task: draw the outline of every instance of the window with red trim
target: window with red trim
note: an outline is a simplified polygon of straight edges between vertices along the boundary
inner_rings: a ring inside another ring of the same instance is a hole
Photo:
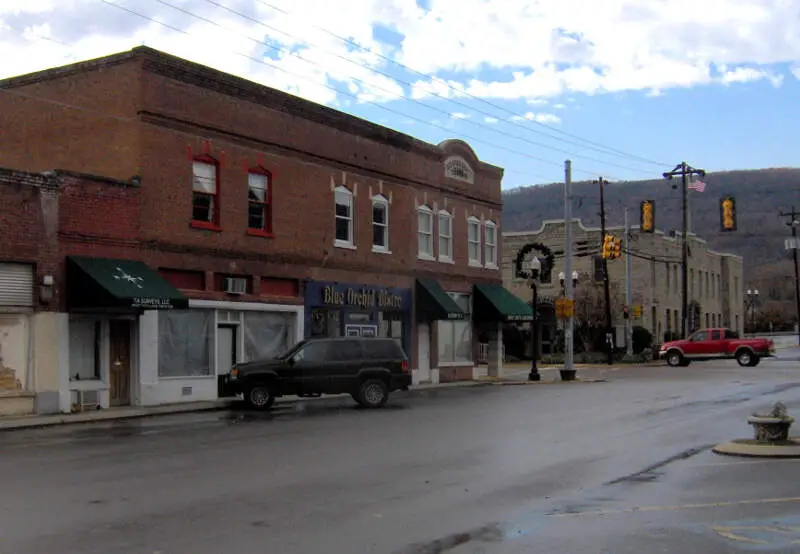
[[[272,233],[271,186],[271,174],[266,170],[262,168],[256,168],[249,171],[248,176],[248,229],[267,233]]]
[[[193,185],[192,218],[193,222],[219,226],[219,167],[217,161],[209,156],[205,156],[194,159],[193,164]]]

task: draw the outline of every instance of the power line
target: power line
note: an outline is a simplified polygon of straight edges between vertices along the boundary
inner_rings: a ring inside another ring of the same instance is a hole
[[[567,155],[581,158],[631,171],[650,174],[650,172],[643,170],[575,154],[569,151],[526,139],[518,136],[480,123],[475,121],[465,120],[466,123],[497,134],[528,143],[532,145],[563,153]],[[175,5],[165,0],[154,0],[157,2],[184,14],[231,33],[243,37],[260,46],[265,45],[262,40],[241,34],[215,21]],[[287,53],[311,65],[325,69],[323,64],[305,58],[299,53],[284,47],[268,44],[269,48]],[[428,105],[416,99],[406,99],[425,108],[442,114],[448,117],[452,117],[452,112]],[[391,79],[392,76],[362,65],[344,56],[333,53],[331,54],[348,62]],[[356,77],[348,76],[350,80],[366,87],[372,87],[393,95],[393,91],[377,85],[371,85]],[[226,10],[270,29],[278,30],[238,11],[223,6]],[[400,80],[396,81],[411,86],[411,84]],[[135,11],[136,15],[148,18],[142,14]],[[288,36],[295,36],[279,30]],[[102,0],[106,3],[116,6],[115,4]],[[205,0],[217,5],[213,0]],[[123,9],[132,13],[134,12],[118,6]],[[353,96],[358,99],[357,95]]]
[[[305,40],[298,36],[282,30],[241,12],[212,0],[205,1],[242,18],[289,37],[302,41],[307,45],[324,51],[330,55],[378,75],[385,77],[408,87],[413,87],[412,83],[398,78],[387,73],[360,63],[342,55]],[[530,144],[572,156],[644,174],[652,174],[646,170],[604,161],[538,142],[529,140],[474,121],[464,120],[468,123],[501,135],[517,139]],[[156,2],[231,32],[233,31],[217,23],[186,9],[178,7],[165,0],[155,0]],[[267,43],[270,48],[288,53],[307,63],[324,68],[322,64],[306,59],[297,52],[287,48]],[[494,114],[479,110],[462,102],[444,97],[438,94],[433,95],[486,116],[494,117]],[[431,106],[413,98],[402,98],[406,100],[451,117],[453,113]],[[351,80],[391,94],[393,92],[377,85],[369,85],[362,80],[348,75]],[[512,121],[511,123],[529,131],[531,130],[525,126]],[[263,41],[246,37],[260,45],[264,45]],[[549,138],[563,140],[543,133],[538,133]],[[609,154],[597,148],[591,148],[607,155]],[[578,144],[582,148],[588,147]]]
[[[404,117],[429,126],[443,130],[450,134],[454,131],[444,126],[416,117],[375,102],[361,101],[357,95],[342,91],[327,83],[322,83],[290,71],[276,65],[242,52],[232,51],[234,53],[250,60],[312,83],[329,89],[337,93],[360,101],[365,104],[369,104],[399,116]],[[561,167],[563,163],[557,162],[512,149],[462,133],[461,136],[468,139],[474,143],[478,143],[550,165]],[[107,5],[124,11],[190,37],[194,36],[187,31],[114,3],[109,0],[99,0]],[[208,21],[212,24],[218,26],[215,22]]]
[[[434,80],[444,85],[451,90],[458,93],[516,117],[522,117],[515,112],[485,99],[471,94],[467,91],[455,87],[444,79],[416,70],[356,42],[317,25],[311,24],[315,28],[337,39],[378,57],[386,61],[424,78]],[[656,166],[663,166],[668,164],[649,159],[614,148],[547,125],[541,122],[533,120],[533,123],[544,128],[578,140],[594,147],[583,145],[536,131],[524,125],[516,124],[530,132],[544,135],[550,138],[589,149],[600,151],[604,150],[622,157],[633,159]],[[285,15],[292,16],[292,14],[263,0],[255,0],[261,4]],[[484,115],[494,117],[494,115],[481,111],[435,93],[431,93],[435,96],[472,109]],[[211,3],[217,3],[206,0]]]

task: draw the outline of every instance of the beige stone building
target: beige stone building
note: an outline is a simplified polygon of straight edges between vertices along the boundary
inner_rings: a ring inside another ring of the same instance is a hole
[[[625,301],[625,249],[631,251],[631,317],[634,318],[634,306],[641,306],[641,317],[634,319],[634,325],[643,326],[652,332],[656,343],[661,343],[669,333],[680,332],[681,322],[681,235],[670,236],[662,232],[641,233],[638,226],[631,226],[631,240],[629,249],[623,240],[623,257],[608,262],[613,307],[612,316],[614,326],[619,330],[624,329],[623,308]],[[701,237],[689,233],[690,249],[688,278],[689,310],[689,330],[706,327],[722,326],[743,332],[743,259],[737,255],[712,251]],[[556,257],[550,283],[542,283],[539,287],[539,308],[541,327],[540,345],[544,353],[551,351],[557,328],[553,307],[554,300],[563,293],[558,274],[564,271],[564,219],[544,221],[539,230],[503,233],[502,270],[504,285],[517,296],[530,303],[531,291],[525,282],[514,279],[513,264],[517,253],[526,243],[539,243],[550,249]],[[580,273],[576,299],[583,287],[602,287],[602,270],[600,254],[602,239],[600,229],[585,227],[579,219],[573,219],[574,252],[585,254],[573,257],[573,269]],[[624,235],[623,227],[609,227],[606,231],[620,238]]]

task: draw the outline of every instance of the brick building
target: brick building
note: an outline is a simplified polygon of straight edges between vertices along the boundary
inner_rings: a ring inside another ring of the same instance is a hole
[[[311,102],[141,46],[128,52],[0,81],[0,165],[37,173],[63,167],[64,173],[100,174],[134,192],[121,211],[105,206],[104,191],[82,190],[84,207],[60,211],[70,228],[59,233],[73,245],[56,260],[66,280],[54,286],[71,347],[73,368],[59,368],[61,410],[84,389],[99,390],[102,404],[150,404],[217,397],[217,379],[233,362],[274,354],[304,336],[375,335],[395,337],[410,354],[416,382],[472,378],[479,334],[494,345],[494,358],[499,358],[499,324],[510,319],[530,319],[530,310],[503,288],[499,268],[502,169],[481,161],[467,143],[451,139],[436,146]],[[153,288],[123,300],[101,291],[115,278]],[[131,337],[127,345],[112,346],[114,333]],[[90,283],[62,296],[70,282]],[[130,360],[119,367],[118,350]],[[121,264],[121,260],[142,262],[134,267]]]
[[[680,333],[681,317],[681,250],[680,233],[672,237],[660,231],[653,233],[641,233],[638,226],[632,226],[631,259],[631,309],[637,305],[642,307],[642,317],[633,321],[635,325],[640,325],[651,331],[657,343],[661,343],[669,334]],[[743,259],[737,255],[712,251],[702,238],[690,233],[688,284],[690,307],[689,329],[718,326],[724,326],[743,332]],[[540,346],[545,353],[551,350],[558,334],[553,305],[556,297],[562,294],[558,274],[564,271],[564,220],[546,220],[538,230],[503,233],[502,271],[504,283],[519,298],[530,301],[530,290],[525,283],[513,278],[513,259],[525,243],[539,243],[552,250],[556,258],[550,282],[540,285],[540,311],[542,319]],[[602,241],[600,229],[585,227],[578,218],[573,221],[573,238],[576,252],[583,249],[592,255],[573,258],[573,269],[579,272],[579,287],[602,286],[602,269],[600,251]],[[608,262],[612,299],[612,320],[619,333],[624,327],[622,308],[625,303],[625,256]],[[619,237],[625,236],[623,227],[608,227],[607,232]]]

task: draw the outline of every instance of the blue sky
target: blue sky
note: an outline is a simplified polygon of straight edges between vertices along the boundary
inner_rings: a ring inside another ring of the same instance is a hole
[[[457,0],[75,0],[71,1],[41,0],[24,4],[0,2],[0,76],[9,76],[109,54],[143,44],[334,107],[434,143],[453,136],[469,141],[482,159],[507,169],[503,188],[562,180],[564,159],[572,158],[574,180],[603,176],[611,180],[653,179],[683,160],[709,171],[798,165],[794,151],[800,111],[796,107],[800,83],[800,23],[793,3],[779,0],[667,1],[643,3],[639,0],[538,0]]]

